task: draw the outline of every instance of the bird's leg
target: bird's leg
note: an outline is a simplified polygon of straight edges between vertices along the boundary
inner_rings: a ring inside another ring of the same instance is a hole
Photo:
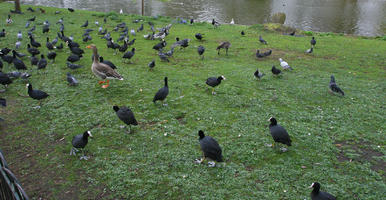
[[[165,100],[162,101],[163,105],[164,106],[168,106],[168,104],[163,102],[167,101]]]
[[[107,84],[102,86],[103,89],[104,87],[104,89],[108,87],[109,87],[109,80],[106,81]]]
[[[228,48],[226,48],[226,55],[228,55]]]
[[[220,48],[218,51],[218,55],[220,55]]]
[[[80,151],[74,147],[73,146],[70,152],[70,155],[73,155],[71,154],[76,155],[76,152]]]
[[[99,81],[98,84],[102,84],[106,82],[104,81]]]
[[[83,154],[84,155],[80,157],[80,160],[85,159],[83,160],[88,160],[88,158],[89,157],[85,156],[85,152],[83,148],[82,150]]]
[[[212,88],[212,95],[215,95],[216,93],[214,90],[214,88]]]

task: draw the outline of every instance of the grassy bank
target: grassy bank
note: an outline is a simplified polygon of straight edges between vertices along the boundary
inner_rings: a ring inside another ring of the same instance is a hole
[[[63,16],[66,36],[72,35],[86,53],[79,63],[85,67],[70,72],[81,82],[77,87],[69,87],[66,82],[66,72],[71,71],[65,65],[69,50],[57,51],[58,55],[55,63],[42,70],[29,66],[29,59],[24,60],[32,75],[29,80],[34,88],[46,91],[51,96],[45,100],[41,109],[31,108],[38,104],[34,99],[22,97],[27,94],[24,80],[15,80],[6,93],[0,93],[9,103],[8,107],[0,110],[0,115],[7,120],[1,124],[0,143],[10,167],[18,177],[29,195],[34,199],[115,199],[204,199],[309,199],[310,191],[307,187],[314,181],[320,182],[323,190],[332,193],[340,199],[381,199],[385,194],[385,111],[384,107],[385,93],[386,41],[328,34],[315,34],[317,44],[313,54],[305,56],[304,51],[309,48],[310,37],[293,37],[266,30],[262,25],[249,26],[223,25],[214,30],[210,23],[197,23],[193,25],[173,24],[170,34],[166,39],[169,48],[175,41],[175,37],[192,39],[189,47],[183,50],[176,49],[170,63],[161,62],[152,46],[160,41],[143,40],[142,35],[150,32],[147,22],[152,21],[157,28],[171,23],[172,19],[110,14],[107,24],[102,23],[105,13],[77,10],[71,14],[66,9],[45,8],[46,14],[26,12],[27,6],[23,6],[24,15],[11,15],[15,23],[5,27],[5,17],[14,4],[0,3],[1,25],[9,33],[6,39],[0,37],[0,48],[14,47],[17,31],[22,30],[24,38],[22,52],[28,54],[26,49],[27,39],[26,19],[36,16],[36,38],[43,46],[39,51],[48,53],[44,45],[47,35],[53,40],[59,28],[55,23]],[[129,28],[137,29],[143,22],[146,30],[129,39],[137,38],[134,46],[137,50],[131,64],[123,63],[121,56],[106,48],[106,42],[96,35],[98,28],[93,24],[96,20],[111,32],[114,39],[118,39],[119,33],[112,31],[117,23],[126,22]],[[115,63],[125,80],[112,82],[110,88],[102,89],[97,83],[98,79],[91,73],[91,51],[84,46],[94,43],[103,57]],[[192,162],[201,156],[197,133],[201,129],[217,140],[223,149],[225,162],[214,168]],[[280,124],[286,128],[294,142],[288,152],[282,153],[265,145],[271,143],[267,119],[274,115]],[[72,137],[89,129],[94,135],[88,145],[89,160],[85,161],[69,155]],[[111,106],[126,105],[132,109],[139,123],[132,134],[126,134]],[[156,91],[163,86],[163,79],[166,75],[169,79],[168,106],[154,105],[152,99]],[[278,58],[284,58],[295,70],[291,72],[286,72],[279,78],[273,77],[270,71],[273,64],[279,66]],[[204,81],[209,77],[223,75],[227,78],[216,90],[217,95],[212,96]],[[338,84],[347,94],[343,97],[328,94],[328,84],[332,73],[336,78]],[[80,27],[87,18],[93,30],[91,42],[84,43],[81,39],[83,31]],[[230,41],[232,45],[227,56],[217,54],[216,47],[220,41]],[[272,56],[257,60],[255,56],[256,49],[273,51]],[[205,59],[200,61],[196,50],[199,45],[206,46]],[[51,23],[51,32],[42,35],[42,24],[46,19]],[[266,74],[259,82],[252,77],[257,67]],[[194,33],[204,33],[205,39],[202,43],[194,39]],[[147,65],[152,59],[156,59],[156,68],[150,72]],[[269,44],[262,45],[258,40],[260,34]],[[3,72],[14,71],[13,66],[5,66]],[[139,24],[132,23],[133,19],[143,19]],[[61,14],[55,15],[56,10],[62,10]],[[244,29],[246,36],[239,34]]]

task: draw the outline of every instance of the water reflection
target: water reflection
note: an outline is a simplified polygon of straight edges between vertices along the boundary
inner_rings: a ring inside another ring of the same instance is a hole
[[[300,29],[313,31],[334,32],[339,32],[369,36],[380,35],[384,35],[386,30],[386,0],[173,0],[169,1],[149,0],[145,0],[145,14],[154,16],[159,15],[163,15],[174,17],[194,18],[200,21],[208,21],[214,18],[223,23],[229,23],[232,18],[239,24],[254,24],[267,22],[269,18],[273,13],[280,12],[286,13],[287,17],[285,24]],[[125,13],[141,14],[141,0],[112,0],[107,4],[105,0],[22,0],[22,3],[60,7],[69,7],[107,12],[110,11],[118,11],[122,8]]]

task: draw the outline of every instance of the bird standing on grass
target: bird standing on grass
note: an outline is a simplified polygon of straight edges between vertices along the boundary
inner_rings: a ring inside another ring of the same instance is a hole
[[[70,86],[76,86],[78,84],[78,80],[68,72],[67,75],[67,82],[68,82]]]
[[[207,158],[213,161],[222,162],[223,162],[222,150],[220,146],[217,141],[213,138],[209,136],[205,136],[204,132],[201,130],[200,129],[198,133],[199,137],[200,147],[203,153],[203,158],[194,162],[199,163],[201,163]],[[214,162],[209,162],[208,161],[209,167],[213,167],[217,164]]]
[[[313,36],[310,42],[311,43],[311,47],[314,47],[316,45],[316,41],[314,37]]]
[[[206,84],[212,87],[212,95],[217,94],[214,91],[214,87],[219,86],[217,85],[221,84],[222,79],[223,80],[225,80],[227,79],[223,76],[218,76],[220,77],[215,78],[217,77],[210,77],[206,80]]]
[[[197,50],[199,55],[200,57],[201,55],[201,59],[204,59],[204,55],[203,55],[205,51],[205,47],[204,47],[201,45],[200,45]]]
[[[335,200],[338,199],[334,196],[326,192],[320,191],[320,183],[316,182],[315,182],[308,188],[313,188],[313,190],[310,195],[312,200]]]
[[[287,131],[281,126],[277,124],[277,122],[275,118],[271,117],[268,121],[270,121],[269,129],[272,137],[274,140],[274,144],[273,142],[272,147],[274,147],[275,142],[279,142],[280,143],[288,145],[286,146],[291,146],[291,140],[289,135]],[[282,149],[285,151],[286,151],[286,149]]]
[[[261,79],[265,74],[261,72],[257,69],[254,74],[255,77],[259,79]]]
[[[279,58],[280,63],[281,67],[285,70],[288,69],[292,71],[293,69],[289,66],[287,62],[286,62],[281,58]]]
[[[311,48],[306,50],[305,53],[311,54],[313,51],[313,47],[311,47]]]
[[[123,77],[119,74],[113,69],[109,66],[103,63],[101,63],[99,62],[99,58],[96,46],[93,44],[90,45],[86,47],[93,50],[93,62],[91,68],[91,69],[95,76],[96,76],[102,79],[115,79],[123,80]],[[109,80],[107,80],[107,83],[107,84],[102,86],[102,88],[106,88],[109,87]],[[99,84],[105,83],[106,81],[99,81]]]
[[[39,108],[40,108],[41,104],[41,100],[47,98],[49,96],[46,92],[39,90],[35,90],[33,89],[31,84],[27,83],[29,84],[26,84],[26,86],[28,89],[28,94],[31,98],[39,101],[39,106],[36,107]]]
[[[150,67],[150,70],[153,70],[155,66],[155,60],[153,60],[149,63],[148,64],[149,69]]]
[[[155,95],[153,99],[153,101],[154,103],[159,100],[163,102],[164,102],[164,101],[169,93],[168,83],[168,79],[166,76],[164,79],[164,87],[160,88]],[[165,104],[162,105],[167,106],[166,102]]]
[[[332,74],[331,77],[329,85],[330,91],[331,92],[333,92],[342,94],[342,96],[344,96],[344,92],[339,88],[335,81],[335,78]]]
[[[129,125],[129,133],[131,133],[131,125],[135,125],[134,126],[138,125],[138,123],[136,119],[135,118],[134,114],[131,110],[131,109],[125,106],[120,107],[120,109],[116,104],[115,106],[114,104],[113,109],[116,113],[119,119],[125,123],[127,125]]]
[[[267,42],[261,37],[263,36],[259,36],[259,41],[263,44],[267,45]]]
[[[226,42],[219,43],[221,44],[215,49],[218,51],[218,55],[220,55],[220,51],[223,47],[226,51],[226,55],[228,55],[228,50],[231,46],[231,43],[226,41]]]
[[[72,146],[73,146],[70,152],[70,155],[76,155],[76,152],[80,151],[77,149],[80,148],[82,150],[83,154],[84,155],[80,157],[80,160],[85,159],[83,160],[88,160],[88,157],[85,156],[84,149],[88,143],[88,137],[92,137],[92,135],[90,131],[86,131],[82,134],[79,134],[74,136],[72,140]]]

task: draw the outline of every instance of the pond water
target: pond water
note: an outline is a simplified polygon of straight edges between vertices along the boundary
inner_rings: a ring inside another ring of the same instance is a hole
[[[282,12],[286,14],[286,19],[285,24],[289,26],[304,30],[326,32],[332,32],[352,34],[367,36],[376,36],[385,35],[386,29],[386,0],[171,0],[167,1],[163,0],[145,0],[145,15],[151,16],[162,15],[173,17],[193,18],[199,21],[209,21],[213,18],[222,23],[229,23],[233,17],[236,24],[245,24],[247,25],[267,22],[269,18],[273,13]],[[108,12],[109,11],[118,11],[122,8],[125,13],[141,14],[141,0],[113,0],[109,1],[103,0],[20,0],[24,4],[43,5],[47,6],[82,9]]]

